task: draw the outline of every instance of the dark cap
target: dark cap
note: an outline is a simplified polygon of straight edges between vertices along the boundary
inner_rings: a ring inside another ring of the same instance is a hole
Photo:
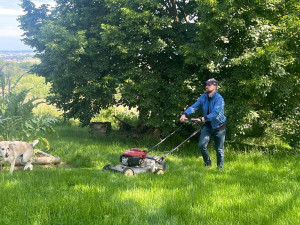
[[[205,84],[209,85],[213,85],[217,86],[218,85],[218,81],[216,79],[212,78],[208,79],[206,82],[205,80]]]

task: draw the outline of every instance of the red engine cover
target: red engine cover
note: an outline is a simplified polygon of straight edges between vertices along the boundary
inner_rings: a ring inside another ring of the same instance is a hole
[[[138,148],[132,148],[129,150],[124,151],[123,155],[125,156],[134,157],[138,157],[145,158],[147,154],[147,151],[144,151]]]

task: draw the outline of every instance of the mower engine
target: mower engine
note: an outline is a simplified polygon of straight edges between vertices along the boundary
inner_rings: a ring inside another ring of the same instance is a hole
[[[130,150],[126,150],[120,157],[120,162],[124,165],[132,167],[135,166],[140,166],[143,162],[146,157],[147,153],[147,151],[139,149],[140,148],[131,148]]]

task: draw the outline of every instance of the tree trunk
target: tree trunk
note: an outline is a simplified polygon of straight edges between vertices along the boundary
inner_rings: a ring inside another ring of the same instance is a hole
[[[171,12],[175,22],[178,22],[179,20],[177,12],[176,1],[177,0],[171,0]]]

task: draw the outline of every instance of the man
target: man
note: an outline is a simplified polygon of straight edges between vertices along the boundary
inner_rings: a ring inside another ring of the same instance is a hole
[[[207,150],[207,146],[212,135],[214,137],[215,147],[217,158],[217,166],[219,169],[223,169],[224,156],[224,152],[225,130],[225,124],[226,118],[224,114],[224,105],[225,105],[223,97],[217,92],[218,85],[218,81],[212,78],[205,82],[206,84],[206,93],[201,95],[199,99],[191,106],[184,112],[180,119],[181,122],[184,122],[190,114],[194,113],[198,109],[202,108],[203,112],[203,117],[194,119],[193,120],[205,123],[201,131],[199,142],[199,148],[201,152],[205,165],[206,166],[211,166],[211,160]]]

